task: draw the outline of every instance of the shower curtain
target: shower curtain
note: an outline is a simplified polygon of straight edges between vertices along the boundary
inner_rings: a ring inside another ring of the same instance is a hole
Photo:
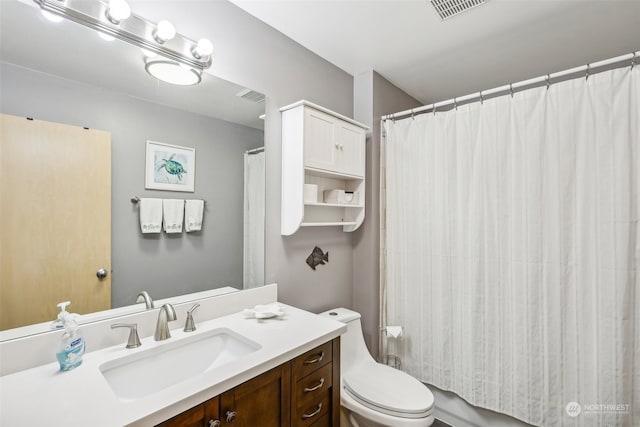
[[[397,349],[405,370],[425,382],[456,393],[471,404],[504,413],[537,426],[640,426],[640,107],[640,66],[618,69],[471,104],[449,111],[384,123],[382,171],[383,202],[382,299],[382,318],[386,325],[403,325],[405,334]]]
[[[243,260],[243,288],[247,289],[264,285],[264,268],[265,202],[265,155],[263,151],[257,153],[245,152],[244,157],[244,229]]]

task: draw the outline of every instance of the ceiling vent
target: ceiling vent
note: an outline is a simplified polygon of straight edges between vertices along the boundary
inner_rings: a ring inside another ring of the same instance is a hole
[[[257,103],[262,102],[265,100],[265,95],[261,93],[254,91],[250,89],[244,89],[239,92],[235,95],[238,97],[245,99],[245,100]]]
[[[446,20],[463,12],[473,8],[481,5],[485,3],[485,0],[429,0],[438,13],[442,20]]]

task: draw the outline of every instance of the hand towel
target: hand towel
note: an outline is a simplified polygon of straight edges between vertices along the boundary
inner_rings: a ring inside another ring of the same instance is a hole
[[[163,208],[161,199],[147,198],[141,198],[139,204],[139,208],[140,224],[142,233],[160,233],[162,228]]]
[[[185,231],[188,232],[197,231],[201,230],[202,226],[203,215],[204,205],[204,200],[187,200],[185,206]]]
[[[180,199],[163,199],[162,203],[163,205],[163,217],[164,231],[167,233],[181,233],[182,231],[184,214],[184,200]]]

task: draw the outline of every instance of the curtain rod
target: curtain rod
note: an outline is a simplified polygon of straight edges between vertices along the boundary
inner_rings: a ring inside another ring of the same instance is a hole
[[[260,148],[251,149],[246,151],[247,154],[257,154],[264,151],[264,147],[258,147]]]
[[[631,60],[630,65],[632,68],[636,63],[636,59],[640,57],[640,50],[632,53],[589,64],[546,75],[495,88],[466,95],[403,111],[382,116],[380,120],[397,119],[406,116],[411,116],[436,110],[441,107],[452,105],[456,106],[463,102],[478,99],[482,101],[488,96],[503,92],[513,94],[514,89],[545,83],[547,87],[551,85],[551,79],[555,79],[583,72],[584,72],[587,79],[593,69],[607,66]]]

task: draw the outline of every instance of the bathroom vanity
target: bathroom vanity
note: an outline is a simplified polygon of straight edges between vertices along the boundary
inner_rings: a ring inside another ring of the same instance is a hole
[[[340,375],[339,364],[339,337],[327,342],[220,395],[210,399],[158,425],[164,427],[178,427],[193,426],[218,427],[230,424],[240,426],[281,427],[279,426],[322,427],[339,426],[340,409],[339,384]]]
[[[340,335],[347,329],[344,324],[283,304],[284,316],[265,319],[247,318],[241,309],[276,301],[246,299],[250,291],[200,301],[201,307],[196,314],[196,332],[183,332],[185,312],[193,303],[177,306],[178,321],[170,323],[172,337],[164,341],[155,341],[151,333],[158,310],[148,310],[143,320],[143,315],[117,320],[121,322],[137,319],[142,338],[142,347],[125,349],[127,331],[111,331],[109,321],[92,325],[93,330],[100,329],[104,337],[117,337],[119,344],[99,348],[100,335],[87,334],[88,350],[80,367],[67,372],[60,372],[56,361],[0,376],[0,425],[15,426],[37,425],[94,426],[226,426],[339,426],[339,365]],[[32,346],[3,351],[3,355],[49,350],[43,341]],[[230,313],[206,320],[205,314],[217,311]],[[265,294],[264,288],[254,292]]]

